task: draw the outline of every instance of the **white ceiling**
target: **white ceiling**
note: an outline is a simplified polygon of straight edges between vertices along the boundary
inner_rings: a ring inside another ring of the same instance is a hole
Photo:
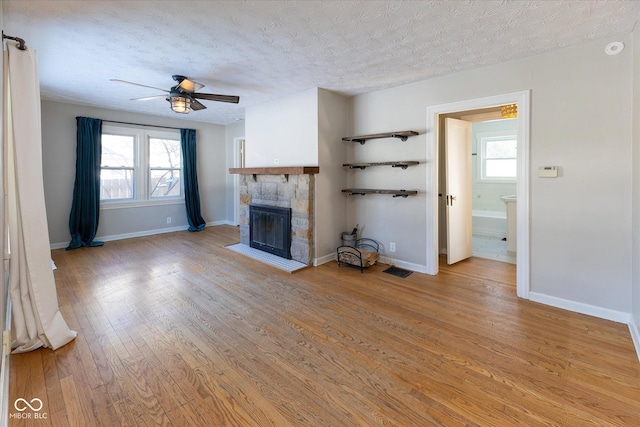
[[[589,40],[630,33],[640,14],[640,1],[492,1],[488,0],[446,1],[105,1],[2,0],[4,33],[22,38],[38,52],[41,93],[44,99],[224,124],[243,118],[245,107],[315,87],[324,88],[348,95],[358,94],[536,54]],[[162,93],[151,89],[112,82],[112,78],[168,89],[175,83],[170,77],[174,74],[182,74],[206,85],[202,92],[241,96],[239,105],[202,101],[208,108],[182,116],[171,112],[166,100],[133,101],[129,98],[150,96]]]

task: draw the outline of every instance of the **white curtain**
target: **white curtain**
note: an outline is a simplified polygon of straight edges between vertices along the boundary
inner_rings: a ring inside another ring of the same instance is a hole
[[[23,52],[12,43],[8,43],[4,56],[4,132],[5,210],[5,230],[9,229],[9,238],[5,245],[5,258],[9,256],[9,280],[15,338],[12,344],[13,353],[27,352],[42,347],[56,349],[73,340],[77,332],[70,330],[59,310],[56,287],[52,269],[49,238],[43,187],[40,102],[39,82],[37,71],[36,53],[30,46]]]

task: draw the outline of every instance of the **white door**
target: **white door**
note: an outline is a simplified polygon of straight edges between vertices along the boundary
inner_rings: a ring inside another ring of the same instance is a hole
[[[445,153],[446,175],[446,198],[447,254],[447,263],[452,264],[472,256],[472,180],[471,145],[472,123],[447,117],[445,121]]]

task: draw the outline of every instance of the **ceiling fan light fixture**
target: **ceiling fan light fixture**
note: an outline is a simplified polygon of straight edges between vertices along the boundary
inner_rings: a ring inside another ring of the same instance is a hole
[[[172,111],[179,113],[188,114],[191,109],[191,99],[186,97],[178,96],[173,96],[169,98],[171,106]]]
[[[190,80],[183,76],[177,75],[172,76],[179,84],[172,87],[168,90],[118,79],[112,79],[110,80],[153,89],[166,92],[166,95],[157,95],[135,98],[132,100],[143,101],[153,99],[163,98],[170,103],[170,107],[173,112],[183,114],[188,114],[192,111],[199,111],[208,108],[198,100],[204,100],[239,104],[239,96],[212,94],[208,93],[194,92],[205,86]],[[189,90],[185,88],[194,89]]]

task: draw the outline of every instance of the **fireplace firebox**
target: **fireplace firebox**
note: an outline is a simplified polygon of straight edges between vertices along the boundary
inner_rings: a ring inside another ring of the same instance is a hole
[[[270,206],[252,204],[249,206],[250,242],[250,246],[257,249],[288,259],[292,259],[290,250],[291,242],[291,208],[286,208]]]

